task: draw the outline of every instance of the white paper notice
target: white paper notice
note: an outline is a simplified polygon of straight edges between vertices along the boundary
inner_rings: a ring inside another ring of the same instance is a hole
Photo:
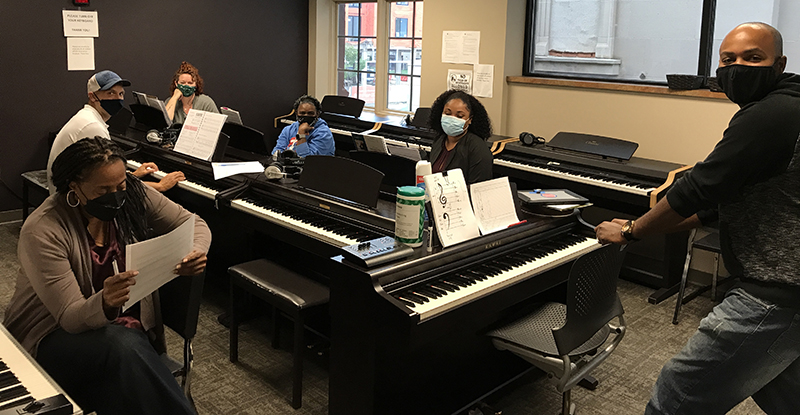
[[[433,211],[434,221],[442,246],[447,247],[480,236],[479,228],[470,203],[465,180],[461,169],[448,170],[446,177],[441,172],[424,176],[424,180]]]
[[[486,234],[507,228],[508,226],[519,222],[510,186],[507,177],[500,177],[500,178],[472,184],[470,187],[472,204],[477,221],[482,234]]]
[[[88,37],[69,37],[67,40],[67,53],[68,51],[67,62],[69,71],[88,70],[95,70],[94,38]]]
[[[479,64],[480,31],[443,31],[442,50],[442,63],[469,64]]]
[[[204,160],[210,160],[215,150],[221,130],[227,118],[226,115],[191,109],[188,114],[182,128],[175,146],[174,151],[189,155]]]
[[[178,275],[173,273],[175,268],[193,249],[195,218],[193,214],[180,226],[167,234],[141,242],[126,245],[126,269],[140,271],[136,277],[136,284],[131,287],[129,300],[124,304],[123,311],[150,294],[163,285]]]
[[[494,65],[488,64],[483,64],[479,65],[477,63],[474,67],[474,72],[472,88],[474,96],[481,97],[492,98],[493,92],[493,73]]]
[[[98,16],[96,11],[88,11],[62,10],[64,33],[64,37],[99,37],[98,22]]]
[[[460,70],[450,69],[448,72],[447,86],[447,90],[453,90],[453,89],[465,92],[468,94],[472,94],[472,88],[473,90],[472,81],[473,71],[467,70]]]
[[[218,162],[211,163],[215,180],[218,180],[222,178],[238,174],[247,173],[259,173],[264,171],[263,165],[257,161],[250,161],[246,162],[234,162],[216,163]]]

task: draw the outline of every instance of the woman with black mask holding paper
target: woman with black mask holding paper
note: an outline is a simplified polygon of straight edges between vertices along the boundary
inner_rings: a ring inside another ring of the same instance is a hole
[[[309,155],[334,155],[335,145],[332,133],[325,120],[320,118],[321,110],[321,103],[315,98],[308,95],[303,95],[295,101],[293,108],[297,121],[283,129],[278,138],[276,145],[272,150],[272,154],[280,153],[287,150],[293,150],[300,157],[305,157]]]
[[[195,220],[193,249],[172,272],[181,275],[196,275],[204,270],[211,237],[206,223],[126,172],[123,151],[111,141],[101,137],[82,139],[66,148],[53,162],[52,175],[57,191],[33,212],[21,229],[18,247],[20,270],[15,291],[5,315],[4,324],[20,343],[87,413],[94,410],[101,414],[190,414],[195,412],[159,355],[165,347],[152,296],[147,296],[125,312],[121,311],[137,278],[137,270],[125,270],[125,245],[167,233],[188,220]]]

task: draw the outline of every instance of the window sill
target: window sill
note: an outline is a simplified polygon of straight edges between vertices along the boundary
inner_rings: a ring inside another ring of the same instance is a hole
[[[534,56],[536,71],[563,73],[571,73],[589,75],[593,75],[614,76],[619,75],[621,60],[617,59],[592,58],[588,57],[572,57],[550,56]]]
[[[721,92],[713,92],[707,89],[691,90],[672,90],[665,86],[641,85],[610,82],[588,81],[569,79],[548,78],[521,76],[508,76],[506,81],[510,84],[517,84],[538,85],[604,90],[652,94],[675,96],[727,100],[725,94]]]

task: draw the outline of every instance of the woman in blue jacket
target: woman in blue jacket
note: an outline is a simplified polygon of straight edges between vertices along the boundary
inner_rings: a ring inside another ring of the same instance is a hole
[[[276,145],[272,151],[273,154],[287,150],[294,150],[300,158],[310,155],[334,155],[335,147],[333,136],[325,120],[319,118],[321,111],[321,103],[313,97],[308,95],[304,95],[296,100],[293,107],[297,117],[297,121],[283,129],[278,138]]]

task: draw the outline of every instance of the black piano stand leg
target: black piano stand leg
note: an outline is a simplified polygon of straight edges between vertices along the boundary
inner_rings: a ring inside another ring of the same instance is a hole
[[[237,289],[236,285],[231,280],[230,287],[230,307],[228,312],[229,314],[229,332],[230,336],[229,341],[229,358],[232,363],[236,363],[238,360],[238,327],[239,323],[236,311],[237,303],[237,297],[236,293]]]
[[[594,377],[590,375],[586,375],[585,377],[578,382],[578,385],[588,390],[596,390],[597,387],[599,383],[597,379]]]

